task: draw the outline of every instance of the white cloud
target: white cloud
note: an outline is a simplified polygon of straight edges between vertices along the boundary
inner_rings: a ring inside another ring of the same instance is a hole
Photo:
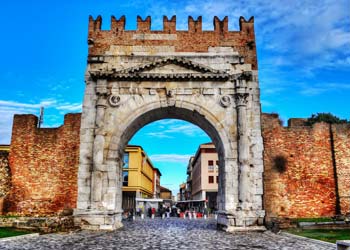
[[[71,104],[66,102],[62,104],[57,100],[53,99],[44,99],[39,102],[35,103],[28,103],[9,100],[0,100],[0,129],[0,144],[8,144],[10,143],[13,120],[13,116],[16,114],[32,114],[39,115],[40,108],[43,107],[50,109],[55,109],[63,112],[63,114],[69,112],[77,111],[81,111],[81,103],[73,103]],[[44,115],[44,119],[46,118],[52,122],[58,118],[51,115]],[[57,127],[61,125],[57,123],[51,123],[45,127]]]
[[[300,94],[307,96],[313,96],[328,92],[333,92],[346,91],[350,90],[350,82],[349,84],[345,83],[319,83],[321,84],[316,84],[313,86],[309,86],[306,84],[304,84],[304,85],[300,91]]]
[[[171,162],[184,163],[188,163],[189,160],[192,155],[171,154],[155,154],[149,156],[153,163],[154,162]]]
[[[56,104],[56,100],[50,99],[46,99],[48,100],[44,100],[39,103],[34,104],[17,102],[18,101],[10,101],[0,100],[0,107],[1,109],[6,108],[11,108],[9,107],[18,108],[39,108],[43,106],[46,107]]]
[[[155,125],[155,130],[156,128],[157,132],[149,132],[145,134],[152,137],[165,138],[175,138],[177,134],[182,134],[191,137],[203,137],[207,136],[205,132],[202,129],[195,125],[191,123],[189,123],[185,121],[174,119],[166,119],[158,121],[157,121]]]
[[[175,138],[172,136],[167,135],[165,132],[149,132],[145,134],[151,137],[164,138]]]
[[[67,103],[60,105],[56,107],[57,110],[70,111],[80,111],[81,113],[82,108],[82,104],[80,103],[74,103],[70,104]]]

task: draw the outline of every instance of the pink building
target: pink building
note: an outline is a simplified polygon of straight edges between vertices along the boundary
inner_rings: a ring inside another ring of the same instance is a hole
[[[208,202],[208,207],[212,209],[217,209],[217,201],[218,183],[219,179],[218,175],[219,165],[217,152],[213,143],[207,143],[200,145],[192,162],[192,183],[191,181],[192,187],[191,186],[192,194],[192,200],[202,200],[206,199]]]

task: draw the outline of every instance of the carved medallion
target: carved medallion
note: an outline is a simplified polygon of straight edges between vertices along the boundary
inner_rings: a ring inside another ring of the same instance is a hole
[[[232,100],[230,96],[226,95],[225,95],[220,98],[220,102],[221,106],[225,107],[225,108],[230,106],[232,102]]]
[[[120,96],[114,95],[110,95],[108,99],[109,104],[113,107],[116,107],[120,105],[121,100]]]

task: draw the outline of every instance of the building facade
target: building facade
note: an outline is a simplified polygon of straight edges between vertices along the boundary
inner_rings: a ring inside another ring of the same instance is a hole
[[[153,198],[160,198],[160,183],[161,173],[158,168],[154,168],[153,170],[154,174],[153,188],[154,188],[153,194]]]
[[[160,198],[164,200],[172,200],[172,191],[162,186],[160,186]]]
[[[219,163],[218,156],[217,152],[213,143],[207,143],[205,144],[201,144],[198,149],[192,163],[192,199],[197,200],[207,200],[209,209],[217,209],[217,198],[219,178]]]
[[[155,168],[146,153],[141,146],[128,145],[125,150],[124,157],[123,161],[124,161],[122,177],[123,184],[122,191],[123,198],[122,201],[122,210],[135,209],[135,198],[154,198],[158,191],[158,189],[160,194],[160,178],[161,174],[159,170]]]
[[[179,186],[179,195],[180,193],[179,198],[180,198],[179,201],[183,201],[186,200],[186,183],[181,183]]]
[[[191,200],[192,198],[192,163],[194,159],[194,157],[190,157],[187,167],[187,178],[186,187],[185,196],[185,200]]]

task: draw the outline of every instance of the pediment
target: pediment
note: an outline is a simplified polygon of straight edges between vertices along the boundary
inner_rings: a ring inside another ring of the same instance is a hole
[[[118,70],[104,71],[90,71],[90,73],[93,77],[126,80],[138,79],[141,80],[167,80],[165,79],[174,80],[202,80],[204,79],[221,81],[225,80],[229,78],[229,74],[225,72],[217,70],[201,64],[199,64],[184,58],[173,57],[171,58],[167,58],[149,63],[132,67],[117,71]]]

